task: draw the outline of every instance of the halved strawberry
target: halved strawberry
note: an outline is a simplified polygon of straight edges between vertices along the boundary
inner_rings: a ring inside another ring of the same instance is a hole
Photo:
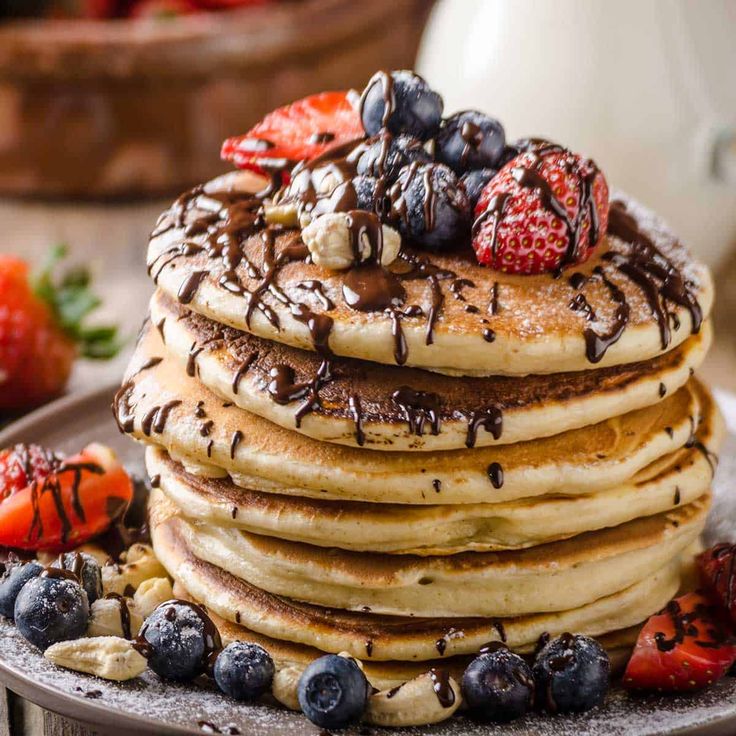
[[[627,689],[669,691],[690,691],[700,689],[710,685],[724,675],[736,660],[736,643],[732,627],[719,607],[700,592],[692,592],[671,601],[662,612],[650,618],[641,631],[623,677],[623,684]]]
[[[75,456],[63,458],[37,446],[13,448],[0,454],[0,485],[3,489],[3,496],[0,500],[0,545],[18,549],[59,551],[73,548],[102,533],[125,511],[133,496],[132,481],[112,450],[100,444],[92,443]]]
[[[504,272],[516,274],[536,274],[555,271],[564,266],[578,264],[585,261],[606,231],[608,218],[608,188],[605,178],[592,161],[554,144],[538,143],[510,161],[491,179],[482,191],[474,212],[473,245],[479,263]]]
[[[130,17],[144,19],[168,19],[199,12],[201,9],[190,0],[143,0],[134,6],[130,13]]]
[[[696,562],[702,583],[706,589],[728,612],[732,621],[736,624],[736,545],[723,543],[715,546],[698,555]]]
[[[230,138],[224,142],[221,153],[222,159],[233,162],[238,168],[252,170],[262,173],[269,169],[289,169],[299,161],[315,158],[329,148],[364,136],[360,115],[347,91],[325,92],[310,96],[273,111],[244,135]]]

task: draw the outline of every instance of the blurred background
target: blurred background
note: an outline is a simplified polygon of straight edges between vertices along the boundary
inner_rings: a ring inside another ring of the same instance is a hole
[[[14,253],[37,265],[53,244],[68,242],[72,260],[90,268],[104,303],[99,318],[120,323],[123,335],[134,336],[151,290],[145,271],[147,237],[163,207],[182,190],[224,171],[218,148],[225,137],[243,132],[274,107],[322,89],[362,88],[376,68],[414,67],[444,96],[446,113],[474,106],[503,121],[509,139],[537,135],[553,138],[595,159],[613,187],[623,189],[660,213],[717,275],[717,343],[705,371],[713,383],[736,391],[736,86],[736,0],[383,0],[0,0],[0,253]],[[126,358],[124,354],[104,364],[79,363],[72,378],[72,389],[119,375]]]

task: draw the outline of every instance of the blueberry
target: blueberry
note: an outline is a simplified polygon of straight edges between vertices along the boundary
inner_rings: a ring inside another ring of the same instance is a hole
[[[43,567],[37,562],[33,561],[32,562],[22,563],[18,562],[9,564],[6,568],[4,573],[0,579],[0,615],[10,619],[14,618],[14,608],[16,599],[23,586],[30,580],[39,575],[43,571]]]
[[[384,187],[379,191],[379,181],[373,177],[365,175],[360,175],[353,178],[352,183],[355,191],[357,204],[357,209],[370,211],[382,214],[388,211],[387,199]]]
[[[457,113],[447,119],[436,137],[435,159],[448,165],[458,173],[480,168],[497,168],[505,147],[505,136],[503,126],[496,120],[478,111],[469,110]]]
[[[486,185],[497,173],[497,169],[487,168],[478,169],[468,172],[462,176],[460,180],[464,187],[470,202],[471,210],[474,209],[482,191]]]
[[[216,660],[213,673],[216,684],[223,692],[237,700],[255,700],[269,690],[275,671],[274,663],[267,651],[257,644],[242,642],[232,642],[218,656]]]
[[[365,174],[375,177],[383,176],[390,181],[395,180],[401,168],[413,162],[427,163],[433,160],[419,139],[405,134],[395,136],[384,134],[367,143],[365,149],[357,161],[357,174]]]
[[[375,135],[384,127],[393,134],[406,133],[425,141],[434,136],[440,126],[443,108],[442,98],[428,86],[425,80],[410,70],[398,70],[389,73],[379,72],[371,78],[363,93],[361,100],[361,116],[364,129],[369,136]]]
[[[518,141],[514,144],[507,144],[504,148],[497,165],[499,169],[507,163],[515,158],[525,150],[524,146],[527,145],[522,141]]]
[[[90,605],[103,595],[101,567],[95,559],[88,553],[69,552],[63,554],[51,564],[51,568],[62,568],[75,574],[87,594]]]
[[[32,579],[25,584],[16,598],[14,610],[15,623],[20,633],[31,643],[42,650],[57,642],[82,637],[86,630],[89,617],[89,604],[86,593],[76,581],[65,577],[44,574]]]
[[[142,627],[139,636],[149,645],[148,666],[162,678],[177,681],[191,680],[201,674],[205,669],[209,655],[220,647],[219,635],[211,621],[201,607],[182,601],[173,600],[162,604],[147,618]]]
[[[391,208],[391,218],[404,236],[431,249],[441,249],[459,240],[466,235],[469,228],[471,214],[470,203],[464,188],[452,170],[444,164],[415,164],[402,168],[397,181],[390,190]]]
[[[504,645],[495,645],[472,661],[465,671],[462,681],[462,690],[464,699],[472,715],[480,720],[501,723],[508,722],[524,715],[532,707],[534,696],[534,682],[531,670],[521,657],[511,652]]]
[[[608,655],[600,644],[590,637],[565,633],[544,646],[537,656],[532,670],[536,681],[538,703],[550,713],[567,712],[582,712],[602,703],[605,698],[609,683],[610,665]]]
[[[304,671],[298,683],[298,698],[301,709],[307,718],[321,728],[340,728],[359,722],[366,708],[370,687],[363,673],[353,660],[335,655],[326,655],[312,662]]]

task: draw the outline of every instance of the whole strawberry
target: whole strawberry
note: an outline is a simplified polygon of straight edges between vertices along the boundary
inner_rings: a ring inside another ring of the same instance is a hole
[[[83,324],[85,317],[100,303],[89,291],[89,277],[83,270],[68,273],[58,284],[52,278],[52,268],[65,252],[63,248],[54,251],[51,263],[32,285],[27,264],[19,258],[0,254],[0,411],[15,411],[36,406],[60,394],[67,382],[74,360],[78,354],[93,358],[110,358],[118,351],[116,329],[112,327],[88,327]]]
[[[474,212],[473,246],[480,264],[512,274],[536,274],[555,271],[565,266],[584,262],[606,231],[608,219],[608,188],[605,178],[592,161],[553,144],[536,142],[529,149],[507,163],[482,191]]]

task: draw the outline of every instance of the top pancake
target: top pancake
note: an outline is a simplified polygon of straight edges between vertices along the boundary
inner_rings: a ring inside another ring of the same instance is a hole
[[[469,246],[439,253],[419,252],[404,246],[401,257],[390,267],[407,293],[402,306],[374,312],[355,311],[346,304],[342,294],[347,272],[333,272],[310,263],[298,229],[264,231],[254,216],[260,203],[243,190],[258,187],[251,174],[235,174],[183,195],[160,219],[148,247],[149,272],[162,290],[211,319],[288,345],[388,364],[398,363],[449,373],[468,375],[558,373],[646,360],[681,344],[710,312],[713,293],[711,276],[652,214],[629,200],[612,206],[608,236],[601,241],[589,261],[557,278],[553,275],[513,276],[479,266]],[[624,301],[629,315],[621,320]]]

